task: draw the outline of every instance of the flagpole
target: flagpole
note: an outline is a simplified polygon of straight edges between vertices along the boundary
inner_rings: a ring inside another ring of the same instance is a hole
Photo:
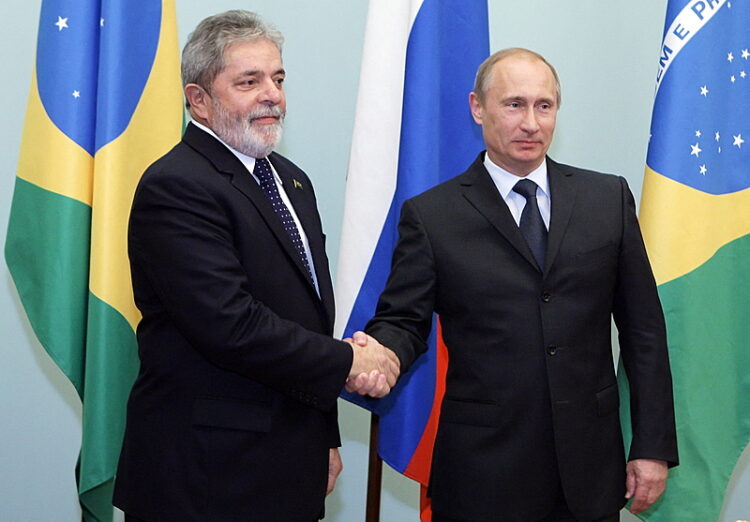
[[[378,442],[378,436],[379,416],[372,412],[371,417],[369,454],[367,492],[366,509],[366,522],[379,522],[380,518],[381,489],[382,485],[382,461],[377,452]]]

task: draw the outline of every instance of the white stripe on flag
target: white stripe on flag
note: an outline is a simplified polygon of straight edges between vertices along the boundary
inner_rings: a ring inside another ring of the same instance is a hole
[[[374,252],[395,192],[397,173],[407,43],[412,26],[423,0],[371,1],[369,6],[346,190],[344,214],[336,280],[336,298],[337,308],[335,332],[338,337],[342,335]],[[390,36],[386,39],[382,38],[383,33]]]

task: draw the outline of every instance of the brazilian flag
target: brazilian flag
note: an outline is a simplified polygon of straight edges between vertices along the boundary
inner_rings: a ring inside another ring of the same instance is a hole
[[[745,1],[703,1],[669,0],[658,74],[640,216],[645,240],[664,308],[673,376],[680,465],[671,471],[665,495],[649,510],[640,516],[645,520],[670,522],[719,521],[725,491],[733,470],[750,437],[750,4]]]
[[[133,301],[126,246],[127,220],[134,190],[143,170],[179,140],[182,126],[182,105],[174,0],[42,0],[36,55],[5,249],[6,260],[32,328],[42,345],[75,387],[82,401],[83,415],[82,443],[76,479],[84,518],[88,521],[112,520],[112,490],[124,425],[126,400],[139,365],[134,330],[140,317]]]

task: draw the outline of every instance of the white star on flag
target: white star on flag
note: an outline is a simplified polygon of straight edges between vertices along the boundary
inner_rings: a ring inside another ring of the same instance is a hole
[[[701,148],[700,150],[699,143],[694,144],[696,145],[691,145],[691,148],[692,150],[690,154],[696,156],[697,158],[702,150]]]
[[[741,136],[741,134],[739,134],[736,136],[733,135],[734,140],[733,145],[734,146],[735,145],[739,148],[741,148],[742,143],[744,143],[744,141]]]
[[[730,80],[733,83],[735,83],[736,79],[737,78],[733,75],[731,75]]]
[[[704,175],[705,177],[707,170],[706,165],[704,164],[699,167],[700,174]]]
[[[700,88],[700,94],[707,97],[707,95],[709,91],[707,87],[705,85]]]
[[[746,48],[741,51],[741,57],[746,60],[750,57],[750,51]]]
[[[58,20],[55,24],[58,28],[61,32],[64,28],[68,28],[68,23],[67,25],[68,18],[63,18],[59,16],[58,15]]]
[[[717,130],[717,132],[715,132],[715,141],[717,141],[718,142],[720,138],[720,134]]]
[[[746,73],[744,70],[740,72],[740,77],[744,79],[746,77]]]
[[[77,99],[80,98],[80,92],[77,90],[75,90],[72,92],[72,96]]]
[[[727,60],[730,62],[732,62],[734,59],[732,51],[727,54]]]
[[[695,136],[697,137],[701,137],[701,135],[702,135],[700,130],[696,130],[695,132]]]

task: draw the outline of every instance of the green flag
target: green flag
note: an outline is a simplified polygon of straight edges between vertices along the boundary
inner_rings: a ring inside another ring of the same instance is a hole
[[[112,488],[123,432],[127,397],[139,365],[134,329],[140,317],[133,301],[126,250],[127,219],[135,186],[144,169],[179,140],[182,118],[182,98],[179,77],[179,61],[173,0],[105,0],[88,2],[42,1],[36,56],[5,249],[7,263],[29,320],[41,344],[75,386],[83,405],[82,445],[76,477],[84,518],[88,521],[112,520]]]
[[[750,133],[750,57],[748,31],[750,24],[750,6],[745,2],[692,2],[672,0],[668,3],[641,206],[641,223],[665,313],[673,377],[680,466],[671,470],[665,495],[650,509],[639,516],[645,520],[672,522],[717,522],[730,476],[750,437],[750,188],[750,143],[744,144]],[[626,399],[622,419],[628,419]]]

